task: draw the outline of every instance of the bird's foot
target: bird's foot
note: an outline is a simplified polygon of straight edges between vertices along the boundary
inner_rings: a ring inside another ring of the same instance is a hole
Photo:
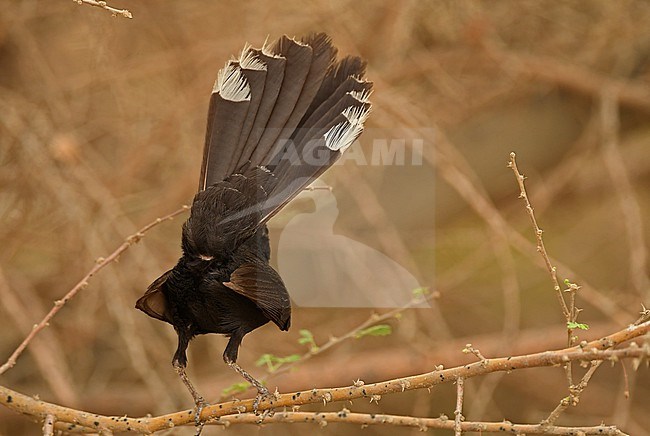
[[[206,421],[201,420],[201,414],[204,408],[210,404],[206,402],[200,396],[195,399],[194,418],[196,430],[195,436],[200,436]]]
[[[260,402],[274,398],[267,388],[260,384],[255,386],[258,391],[257,395],[253,402],[253,412],[257,415],[259,415],[258,410]],[[266,414],[269,410],[266,410],[262,413]]]
[[[201,426],[205,423],[202,421],[200,416],[204,408],[210,404],[206,403],[201,396],[196,399],[194,411],[195,415],[194,418],[196,426]]]
[[[277,393],[271,394],[267,388],[260,382],[253,377],[236,363],[224,356],[224,361],[232,368],[237,372],[247,381],[253,386],[257,389],[258,393],[253,403],[253,412],[257,415],[259,415],[258,410],[261,402],[267,400],[272,400],[277,398]],[[265,410],[262,416],[265,416],[269,413]]]
[[[271,394],[266,387],[262,386],[258,389],[258,393],[256,397],[253,402],[253,412],[260,417],[257,424],[261,424],[266,416],[274,416],[273,400],[279,400],[281,396],[277,389]],[[262,414],[258,413],[259,406],[262,401],[270,401],[270,407],[262,411]]]

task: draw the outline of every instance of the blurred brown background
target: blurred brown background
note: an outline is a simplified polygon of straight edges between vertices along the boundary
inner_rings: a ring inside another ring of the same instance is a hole
[[[432,309],[410,309],[391,322],[393,335],[350,340],[267,383],[283,391],[349,384],[358,377],[366,382],[430,371],[436,363],[449,367],[474,360],[460,352],[469,341],[488,357],[541,351],[565,346],[564,322],[548,275],[532,243],[533,235],[512,172],[505,167],[510,151],[516,151],[549,252],[557,261],[559,275],[585,286],[577,305],[585,309],[579,320],[592,326],[580,339],[593,339],[634,322],[643,302],[649,306],[648,260],[650,201],[650,3],[643,1],[285,1],[281,2],[199,1],[115,2],[112,6],[129,8],[135,19],[112,18],[106,11],[65,1],[0,1],[0,354],[2,364],[33,325],[101,256],[105,256],[138,228],[190,201],[196,189],[208,98],[218,68],[247,41],[258,46],[267,38],[326,30],[343,54],[358,53],[367,59],[375,90],[366,143],[384,129],[440,129],[426,141],[424,166],[339,166],[325,175],[338,200],[339,217],[334,231],[377,249],[408,268],[420,282],[441,293]],[[182,218],[159,226],[96,277],[60,314],[0,380],[0,384],[45,400],[98,413],[135,416],[164,413],[193,406],[170,364],[176,341],[172,329],[132,308],[147,285],[177,259]],[[466,419],[539,423],[568,392],[562,368],[545,368],[468,380],[465,409]],[[621,365],[600,367],[577,406],[561,416],[560,425],[616,424],[631,435],[650,435],[650,374],[626,364],[629,399]],[[253,364],[262,353],[285,355],[306,351],[297,341],[299,328],[311,329],[319,344],[347,332],[369,317],[371,309],[295,309],[291,332],[281,333],[269,325],[246,337],[239,362],[258,376],[265,372]],[[359,400],[344,406],[355,411],[454,417],[455,387],[444,385],[432,390],[385,396],[378,405]],[[226,339],[212,336],[197,338],[190,347],[190,373],[207,399],[218,399],[222,389],[240,380],[220,360]],[[356,434],[361,429],[336,423],[321,429],[299,425],[228,428],[232,434],[301,434],[306,431]],[[0,407],[0,434],[40,434],[40,425]],[[297,201],[270,223],[274,244],[292,214],[311,210],[309,201]],[[373,427],[364,434],[409,434],[417,430]],[[620,95],[618,116],[606,93],[611,88]],[[345,405],[331,404],[302,410],[339,410]]]

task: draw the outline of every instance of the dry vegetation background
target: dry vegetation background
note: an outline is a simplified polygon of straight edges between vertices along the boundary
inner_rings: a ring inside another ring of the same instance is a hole
[[[567,343],[564,322],[548,276],[532,243],[533,235],[511,171],[505,167],[510,151],[516,151],[549,252],[557,261],[559,275],[586,287],[578,299],[582,321],[592,326],[580,339],[591,339],[620,329],[637,318],[642,302],[650,303],[648,248],[650,240],[650,3],[643,1],[326,1],[304,2],[187,1],[121,2],[112,6],[129,8],[135,19],[113,18],[105,11],[68,1],[4,1],[0,1],[0,356],[3,363],[33,325],[93,264],[141,226],[189,202],[196,189],[208,98],[218,68],[247,41],[259,45],[269,36],[327,31],[343,53],[359,53],[367,59],[375,90],[368,132],[374,129],[438,128],[437,141],[426,141],[427,148],[442,146],[449,160],[433,163],[428,149],[422,167],[338,167],[326,176],[336,195],[340,212],[335,231],[378,249],[409,268],[422,283],[440,293],[433,309],[411,309],[391,321],[393,335],[346,341],[288,373],[268,378],[281,392],[347,384],[358,377],[366,382],[430,371],[436,363],[448,367],[475,360],[460,351],[469,341],[489,357],[561,348]],[[157,227],[99,275],[65,308],[0,380],[1,385],[50,401],[103,414],[138,416],[191,408],[191,400],[170,365],[176,339],[171,329],[132,308],[147,285],[178,258],[181,218]],[[469,419],[539,423],[568,394],[563,369],[546,367],[467,380],[465,416]],[[627,368],[629,399],[621,365],[602,365],[576,407],[569,409],[558,422],[565,425],[615,424],[631,435],[650,435],[650,373]],[[265,372],[253,364],[263,352],[286,356],[306,350],[297,341],[299,328],[311,329],[319,344],[349,331],[370,316],[371,309],[296,309],[289,334],[267,326],[246,337],[239,362],[258,376]],[[456,389],[445,386],[384,397],[378,404],[356,400],[351,410],[424,416],[453,415]],[[220,361],[226,339],[212,336],[196,339],[190,348],[190,373],[207,399],[218,399],[222,389],[240,380]],[[226,431],[237,434],[357,433],[359,428],[337,423],[321,428],[282,424],[263,427],[235,426]],[[40,425],[0,407],[0,435],[40,434]],[[271,222],[274,243],[293,212],[310,209],[300,201]],[[418,430],[374,427],[365,434],[408,434]],[[607,105],[607,89],[620,94],[619,105]],[[341,410],[341,403],[302,410]]]

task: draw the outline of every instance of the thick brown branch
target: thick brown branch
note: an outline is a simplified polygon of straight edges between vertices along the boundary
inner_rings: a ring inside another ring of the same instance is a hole
[[[650,329],[650,321],[637,325],[632,325],[621,331],[589,343],[565,349],[520,356],[496,358],[449,369],[439,369],[423,374],[359,386],[350,386],[327,389],[316,389],[279,395],[277,399],[262,401],[257,408],[261,411],[276,408],[336,401],[344,401],[362,398],[376,398],[380,395],[430,387],[440,384],[457,381],[459,377],[468,378],[495,372],[516,370],[526,368],[561,365],[573,361],[616,360],[623,358],[647,358],[650,354],[650,348],[647,344],[640,348],[634,344],[624,349],[612,350],[607,349],[648,333]],[[156,417],[136,418],[102,416],[80,411],[41,401],[0,386],[0,403],[18,412],[43,418],[48,414],[54,415],[58,420],[93,429],[107,428],[116,431],[134,431],[149,433],[176,426],[194,423],[193,409]],[[202,411],[202,420],[215,419],[222,416],[253,411],[253,399],[249,400],[236,400],[208,406]]]
[[[578,434],[591,435],[625,435],[614,426],[568,427],[544,426],[540,424],[515,424],[506,421],[500,422],[456,422],[445,417],[435,418],[424,418],[396,415],[352,413],[345,409],[338,412],[279,412],[264,418],[263,424],[276,423],[315,423],[323,426],[333,422],[354,424],[363,426],[378,425],[388,425],[410,427],[426,430],[430,428],[452,430],[458,425],[463,432],[504,432],[516,434],[574,435]],[[234,424],[259,424],[260,417],[250,413],[231,415],[220,418],[216,423],[226,426]]]
[[[456,424],[447,417],[431,418],[383,414],[374,414],[354,413],[344,409],[338,412],[278,412],[266,417],[260,423],[260,416],[250,413],[223,416],[207,425],[220,425],[226,427],[239,424],[259,425],[284,423],[289,424],[305,423],[312,424],[317,424],[322,427],[332,423],[345,423],[364,427],[374,425],[385,425],[416,428],[422,431],[429,429],[436,429],[453,430]],[[487,432],[521,434],[537,434],[571,436],[578,434],[589,435],[620,436],[627,435],[616,427],[604,425],[576,427],[546,426],[542,424],[517,424],[506,421],[500,422],[460,422],[460,429],[465,432]],[[63,431],[79,433],[91,432],[91,430],[82,427],[56,423],[55,428]],[[99,435],[108,435],[113,433],[107,430],[102,430]]]

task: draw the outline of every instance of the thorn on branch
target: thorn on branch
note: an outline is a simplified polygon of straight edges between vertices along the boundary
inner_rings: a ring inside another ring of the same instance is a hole
[[[641,310],[639,319],[636,320],[633,325],[638,325],[648,320],[650,320],[650,310],[645,307],[643,303],[640,305],[642,306],[642,310]]]
[[[142,238],[145,235],[141,232],[138,232],[126,238],[126,242],[129,244],[135,244],[139,242]]]
[[[481,364],[481,365],[485,367],[489,361],[482,355],[480,351],[472,346],[472,344],[466,344],[465,348],[461,351],[465,354],[473,354],[480,360]]]

